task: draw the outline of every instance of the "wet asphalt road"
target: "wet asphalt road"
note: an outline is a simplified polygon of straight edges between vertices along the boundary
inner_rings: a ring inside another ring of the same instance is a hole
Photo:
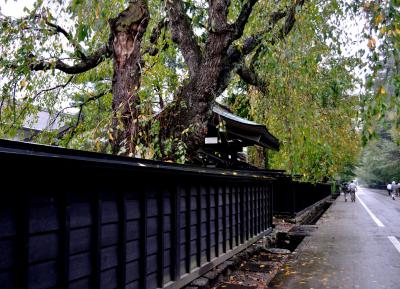
[[[268,288],[310,289],[400,289],[400,199],[392,200],[385,191],[381,191],[359,188],[357,194],[357,199],[355,203],[345,202],[343,196],[339,197],[318,222],[318,229],[313,236],[305,238],[294,257],[274,279]]]

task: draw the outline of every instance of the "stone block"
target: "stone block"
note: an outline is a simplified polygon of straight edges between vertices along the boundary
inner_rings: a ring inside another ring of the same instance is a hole
[[[208,279],[204,277],[200,277],[200,278],[194,280],[190,285],[190,286],[194,286],[199,288],[200,289],[208,289],[210,288],[209,283],[209,279]]]

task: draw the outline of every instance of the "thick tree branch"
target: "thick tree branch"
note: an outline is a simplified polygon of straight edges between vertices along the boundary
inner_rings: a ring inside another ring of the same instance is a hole
[[[148,47],[144,49],[143,55],[147,54],[147,52],[150,56],[154,56],[159,53],[159,49],[155,46],[158,41],[164,28],[168,27],[168,20],[164,17],[152,30],[151,34],[150,35],[150,44]],[[169,44],[165,43],[161,50],[163,51],[167,49]],[[165,39],[165,35],[164,33],[164,37]]]
[[[277,40],[282,40],[289,34],[293,27],[295,22],[296,9],[304,4],[305,0],[296,0],[294,4],[287,9],[286,10],[278,11],[271,13],[269,23],[267,27],[262,31],[245,39],[243,46],[241,49],[241,54],[247,55],[253,51],[263,40],[263,36],[267,33],[272,32],[278,22],[282,19],[286,17],[286,19],[280,30],[279,34],[277,38],[273,38],[268,41],[270,44],[274,45]],[[238,56],[237,55],[236,47],[230,47],[230,54],[234,57]]]
[[[267,89],[267,83],[261,78],[253,71],[249,68],[247,67],[243,64],[237,71],[238,75],[240,76],[243,81],[250,85],[255,86],[264,94],[268,93],[267,92],[266,87]]]
[[[291,6],[288,10],[287,16],[285,22],[280,31],[279,39],[284,39],[290,32],[292,29],[294,25],[296,20],[295,18],[296,14],[296,10],[304,5],[305,0],[296,0],[294,5]]]
[[[162,31],[168,24],[168,20],[166,18],[162,18],[158,23],[153,29],[150,36],[150,43],[155,44],[158,40],[160,36]]]
[[[43,61],[36,62],[29,65],[29,68],[33,71],[45,71],[53,69],[56,69],[68,74],[76,74],[80,73],[85,72],[97,66],[107,58],[110,57],[111,54],[107,46],[103,46],[92,54],[87,56],[85,60],[71,65],[64,62],[60,60],[56,60],[55,62]]]
[[[172,40],[178,45],[181,51],[185,61],[189,69],[190,76],[195,76],[198,70],[198,67],[201,61],[201,53],[194,34],[193,29],[191,25],[188,17],[185,12],[183,8],[183,4],[181,0],[167,0],[166,3],[167,12],[169,17],[169,23],[172,36]]]
[[[85,61],[86,56],[81,46],[74,38],[71,33],[59,25],[55,23],[49,21],[47,17],[39,14],[34,15],[16,19],[15,20],[10,17],[5,16],[0,13],[0,21],[8,21],[11,25],[17,26],[21,23],[27,22],[25,26],[19,27],[19,29],[23,29],[36,31],[54,34],[60,33],[65,37],[74,48],[77,56]],[[51,28],[47,29],[29,25],[29,20],[34,20],[35,22],[39,22],[39,20],[43,20],[46,25]]]
[[[243,57],[251,53],[254,49],[260,45],[263,40],[263,36],[267,33],[271,32],[279,21],[287,15],[287,11],[278,11],[271,14],[269,24],[267,28],[262,31],[258,33],[248,37],[244,41],[242,47],[232,46],[228,49],[227,56],[227,61],[230,63],[236,63],[242,61]]]
[[[231,32],[233,27],[229,27],[227,23],[227,19],[229,6],[230,4],[230,0],[209,0],[209,20],[208,18],[209,31],[215,33],[220,33]]]
[[[225,90],[229,83],[232,73],[239,73],[243,80],[244,80],[250,84],[256,83],[254,78],[252,78],[250,72],[253,69],[247,68],[249,70],[243,71],[243,65],[246,56],[253,52],[264,40],[264,35],[267,33],[272,32],[279,21],[286,17],[287,17],[277,36],[267,41],[270,45],[274,45],[276,41],[284,39],[289,33],[293,27],[295,22],[296,7],[304,5],[305,0],[297,0],[294,4],[285,10],[273,12],[270,16],[269,25],[262,31],[257,34],[248,37],[244,40],[243,44],[240,48],[236,45],[231,45],[228,50],[224,62],[224,68],[221,72],[218,85],[217,92],[218,96]],[[260,87],[263,85],[256,85]],[[251,63],[249,67],[252,67]]]
[[[254,6],[257,2],[259,0],[250,0],[244,4],[240,13],[236,21],[233,25],[234,25],[234,29],[233,40],[239,39],[243,34],[244,28],[247,23],[252,11]]]

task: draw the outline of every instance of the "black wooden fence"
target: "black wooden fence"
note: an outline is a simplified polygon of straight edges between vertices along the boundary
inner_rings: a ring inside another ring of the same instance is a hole
[[[201,169],[193,167],[139,160],[0,140],[1,187],[0,218],[0,289],[93,288],[179,288],[183,286],[270,232],[272,225],[272,201],[273,179],[257,172]]]
[[[304,182],[294,181],[288,176],[280,175],[282,176],[276,176],[277,180],[274,182],[273,199],[273,213],[274,215],[294,217],[316,203],[330,196],[331,196],[331,185],[319,183],[315,184]]]

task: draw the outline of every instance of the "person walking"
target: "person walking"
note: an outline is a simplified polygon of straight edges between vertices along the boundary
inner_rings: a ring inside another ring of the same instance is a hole
[[[392,185],[390,182],[388,185],[387,183],[387,188],[388,196],[390,196],[391,195]]]
[[[395,196],[397,188],[397,186],[395,182],[396,181],[392,181],[391,188],[391,196],[393,200],[395,200]]]
[[[352,203],[353,202],[355,202],[355,193],[357,189],[357,186],[354,181],[350,181],[352,182],[349,185],[349,189]]]
[[[341,187],[341,191],[343,192],[345,202],[347,202],[347,196],[349,192],[348,188],[349,186],[349,184],[347,183],[342,183]]]

